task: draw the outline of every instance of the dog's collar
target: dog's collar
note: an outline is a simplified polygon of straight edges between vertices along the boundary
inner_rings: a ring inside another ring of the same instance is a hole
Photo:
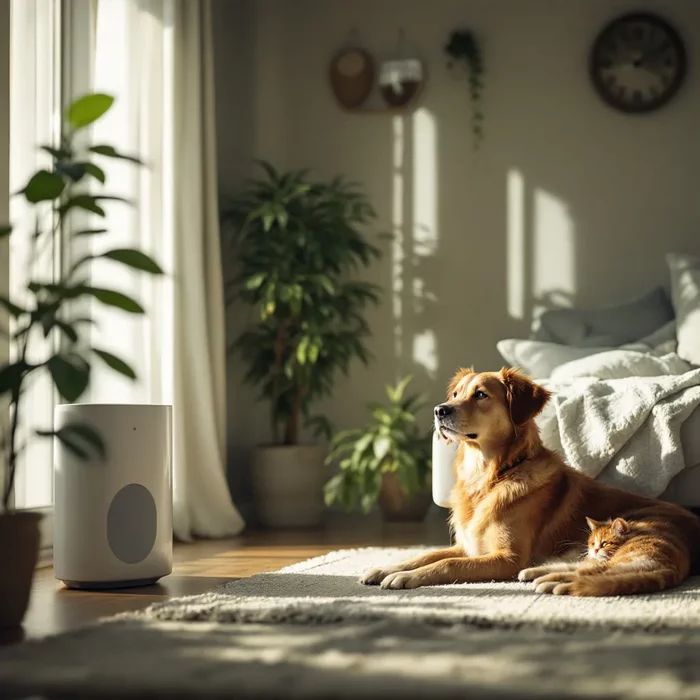
[[[498,474],[500,476],[523,463],[526,459],[526,457],[522,456],[515,460],[511,463],[504,463],[499,470]]]

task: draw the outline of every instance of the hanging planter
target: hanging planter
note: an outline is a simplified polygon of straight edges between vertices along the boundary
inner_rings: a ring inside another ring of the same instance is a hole
[[[448,57],[448,67],[456,72],[460,65],[465,70],[469,86],[469,90],[472,109],[472,129],[474,150],[478,148],[484,136],[483,127],[484,116],[481,107],[481,101],[484,83],[483,81],[484,69],[482,52],[474,33],[469,30],[455,30],[450,35],[449,40],[444,49]]]

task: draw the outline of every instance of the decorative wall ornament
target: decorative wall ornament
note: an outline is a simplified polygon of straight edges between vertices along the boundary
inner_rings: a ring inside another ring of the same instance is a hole
[[[367,51],[358,46],[344,48],[337,52],[331,61],[329,75],[331,86],[335,97],[342,106],[348,109],[360,107],[368,98],[373,88],[375,77],[375,64],[373,59]]]

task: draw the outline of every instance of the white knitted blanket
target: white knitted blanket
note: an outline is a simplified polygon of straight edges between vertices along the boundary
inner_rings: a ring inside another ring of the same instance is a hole
[[[552,399],[538,420],[545,446],[557,451],[575,468],[610,485],[651,496],[661,495],[673,477],[686,467],[680,432],[683,423],[700,403],[700,369],[657,376],[640,376],[648,373],[649,368],[642,367],[648,358],[641,353],[630,353],[628,372],[633,376],[609,379],[595,377],[595,368],[589,368],[588,375],[575,377],[567,382],[543,382],[553,393]],[[648,362],[657,362],[649,355]]]

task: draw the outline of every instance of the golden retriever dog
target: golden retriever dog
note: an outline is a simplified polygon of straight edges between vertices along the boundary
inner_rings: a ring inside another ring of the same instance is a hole
[[[432,585],[499,580],[535,580],[539,592],[578,595],[607,595],[656,590],[668,585],[668,577],[656,575],[653,561],[625,571],[611,570],[586,576],[588,585],[580,585],[584,577],[571,562],[572,552],[581,560],[589,534],[587,518],[602,522],[622,516],[635,521],[663,522],[671,545],[678,550],[680,582],[700,559],[700,519],[682,507],[608,487],[567,466],[558,455],[543,446],[535,419],[550,398],[550,392],[514,369],[480,373],[462,368],[450,382],[447,401],[435,407],[435,427],[446,440],[460,443],[454,467],[456,483],[451,495],[451,522],[454,545],[393,566],[369,571],[361,579],[361,583],[389,589],[409,589]],[[604,585],[593,585],[607,575]]]

